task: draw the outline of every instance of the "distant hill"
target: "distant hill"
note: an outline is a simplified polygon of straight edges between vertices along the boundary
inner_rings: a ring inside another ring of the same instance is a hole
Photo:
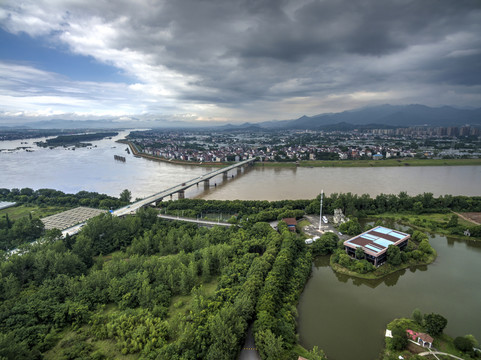
[[[416,126],[460,126],[467,125],[481,126],[481,108],[475,109],[458,109],[453,107],[447,106],[436,108],[416,104],[403,106],[385,105],[351,110],[338,113],[328,113],[311,116],[303,116],[297,119],[292,120],[272,121],[263,122],[255,124],[249,123],[238,125],[229,124],[216,128],[226,131],[247,130],[252,131],[284,129],[315,130],[325,130],[330,131],[337,130],[346,131],[356,129],[389,128]]]
[[[406,126],[419,126],[423,125],[432,126],[460,126],[468,124],[473,125],[481,125],[481,108],[472,110],[463,109],[459,109],[447,106],[436,108],[420,105],[395,106],[391,105],[380,105],[382,106],[371,107],[337,113],[322,114],[313,116],[303,116],[295,120],[279,122],[277,127],[274,122],[261,123],[261,127],[270,128],[303,129],[320,130],[326,127],[331,127],[336,124],[343,124],[343,128],[348,128],[350,124],[356,127],[359,125],[382,125],[391,127]]]
[[[15,124],[8,123],[11,119],[0,117],[0,122],[3,128],[62,129],[118,129],[135,128],[206,129],[211,129],[221,131],[265,131],[273,129],[341,130],[348,130],[358,128],[404,127],[421,125],[434,126],[457,126],[470,125],[481,126],[481,108],[475,109],[459,109],[448,106],[434,108],[422,105],[383,105],[346,111],[338,113],[327,113],[311,116],[305,116],[292,120],[275,120],[258,123],[228,124],[209,121],[182,121],[161,119],[151,114],[146,118],[141,116],[118,119],[74,120],[52,119],[34,122],[23,122],[19,119]]]

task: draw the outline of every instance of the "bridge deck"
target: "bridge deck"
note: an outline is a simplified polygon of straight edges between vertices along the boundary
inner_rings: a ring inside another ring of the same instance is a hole
[[[195,185],[204,181],[207,181],[214,177],[227,172],[238,167],[243,166],[250,163],[255,161],[255,158],[251,158],[223,168],[218,169],[180,184],[147,197],[143,199],[133,203],[125,207],[120,208],[116,210],[111,213],[115,216],[122,216],[136,211],[140,208],[146,206],[150,204],[158,201],[166,197],[185,190]]]

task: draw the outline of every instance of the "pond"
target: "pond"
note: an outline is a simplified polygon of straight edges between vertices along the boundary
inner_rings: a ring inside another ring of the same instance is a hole
[[[298,308],[299,315],[298,324],[301,344],[309,349],[316,345],[325,351],[330,360],[376,360],[384,345],[384,333],[388,322],[399,317],[410,317],[414,308],[419,308],[423,314],[432,312],[440,314],[449,320],[444,332],[452,337],[473,334],[477,339],[481,339],[481,277],[479,273],[481,266],[481,242],[455,240],[441,235],[433,235],[430,239],[431,245],[436,249],[438,256],[434,263],[429,265],[401,271],[379,280],[363,280],[335,273],[329,266],[329,257],[322,257],[315,260],[311,275],[301,296]]]

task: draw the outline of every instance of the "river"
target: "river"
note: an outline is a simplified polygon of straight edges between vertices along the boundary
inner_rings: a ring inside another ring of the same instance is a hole
[[[126,145],[114,142],[124,137],[129,131],[123,131],[117,137],[92,142],[96,147],[71,150],[60,148],[53,149],[36,147],[32,142],[40,140],[0,141],[0,149],[14,149],[21,146],[32,146],[33,152],[20,151],[8,152],[0,151],[0,188],[53,188],[69,193],[75,193],[82,190],[92,191],[118,196],[123,189],[130,189],[134,198],[147,196],[213,170],[212,168],[172,164],[137,158],[125,151]],[[366,193],[373,196],[383,193],[397,193],[404,191],[411,195],[431,191],[435,196],[447,194],[460,195],[481,195],[481,188],[479,184],[481,177],[481,166],[453,166],[451,167],[392,167],[360,168],[269,168],[257,167],[245,169],[240,177],[235,169],[223,183],[221,175],[211,182],[211,187],[205,191],[203,187],[194,187],[186,190],[186,197],[201,197],[207,199],[232,200],[237,199],[250,200],[307,199],[316,197],[323,188],[326,194],[337,192]],[[126,156],[126,162],[114,161],[114,155]]]
[[[446,332],[453,336],[472,333],[481,341],[481,279],[479,272],[481,245],[468,242],[453,242],[439,235],[430,240],[439,255],[434,264],[418,270],[409,270],[390,276],[379,282],[360,281],[333,273],[323,258],[315,262],[312,274],[298,304],[300,343],[309,348],[316,345],[325,350],[331,360],[375,360],[383,345],[384,328],[394,317],[409,316],[415,308],[444,315],[449,321]],[[24,151],[0,152],[0,188],[54,188],[71,194],[82,190],[93,191],[118,196],[123,189],[130,189],[134,198],[147,196],[213,170],[203,167],[174,165],[135,157],[125,151],[127,146],[114,142],[129,133],[125,131],[115,138],[92,142],[93,148],[79,148],[75,150],[39,148],[32,144],[34,140],[0,141],[0,149],[15,149],[21,146],[32,146],[33,153]],[[203,185],[186,190],[186,197],[225,200],[241,199],[246,200],[257,199],[270,200],[315,198],[322,188],[328,194],[336,192],[366,193],[374,196],[383,193],[397,193],[404,191],[411,195],[430,191],[436,196],[447,194],[460,195],[481,195],[481,166],[454,166],[449,167],[305,168],[276,168],[250,167],[239,173],[234,169],[224,181],[221,176],[211,180],[211,187],[205,191]],[[126,156],[126,162],[114,161],[114,155]]]

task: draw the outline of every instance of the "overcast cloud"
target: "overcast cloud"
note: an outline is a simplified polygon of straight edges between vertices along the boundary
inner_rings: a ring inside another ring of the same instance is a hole
[[[42,70],[36,63],[9,59],[7,48],[0,57],[0,108],[5,118],[15,116],[73,114],[86,116],[157,115],[163,118],[180,117],[234,121],[253,121],[296,118],[304,114],[311,115],[385,103],[398,104],[418,103],[433,106],[481,107],[481,1],[423,0],[419,1],[385,0],[311,0],[229,0],[113,1],[103,0],[36,0],[32,1],[4,0],[0,6],[0,25],[3,30],[16,35],[24,33],[40,41],[50,48],[84,57],[115,68],[130,81],[113,82],[73,80],[60,72]]]

